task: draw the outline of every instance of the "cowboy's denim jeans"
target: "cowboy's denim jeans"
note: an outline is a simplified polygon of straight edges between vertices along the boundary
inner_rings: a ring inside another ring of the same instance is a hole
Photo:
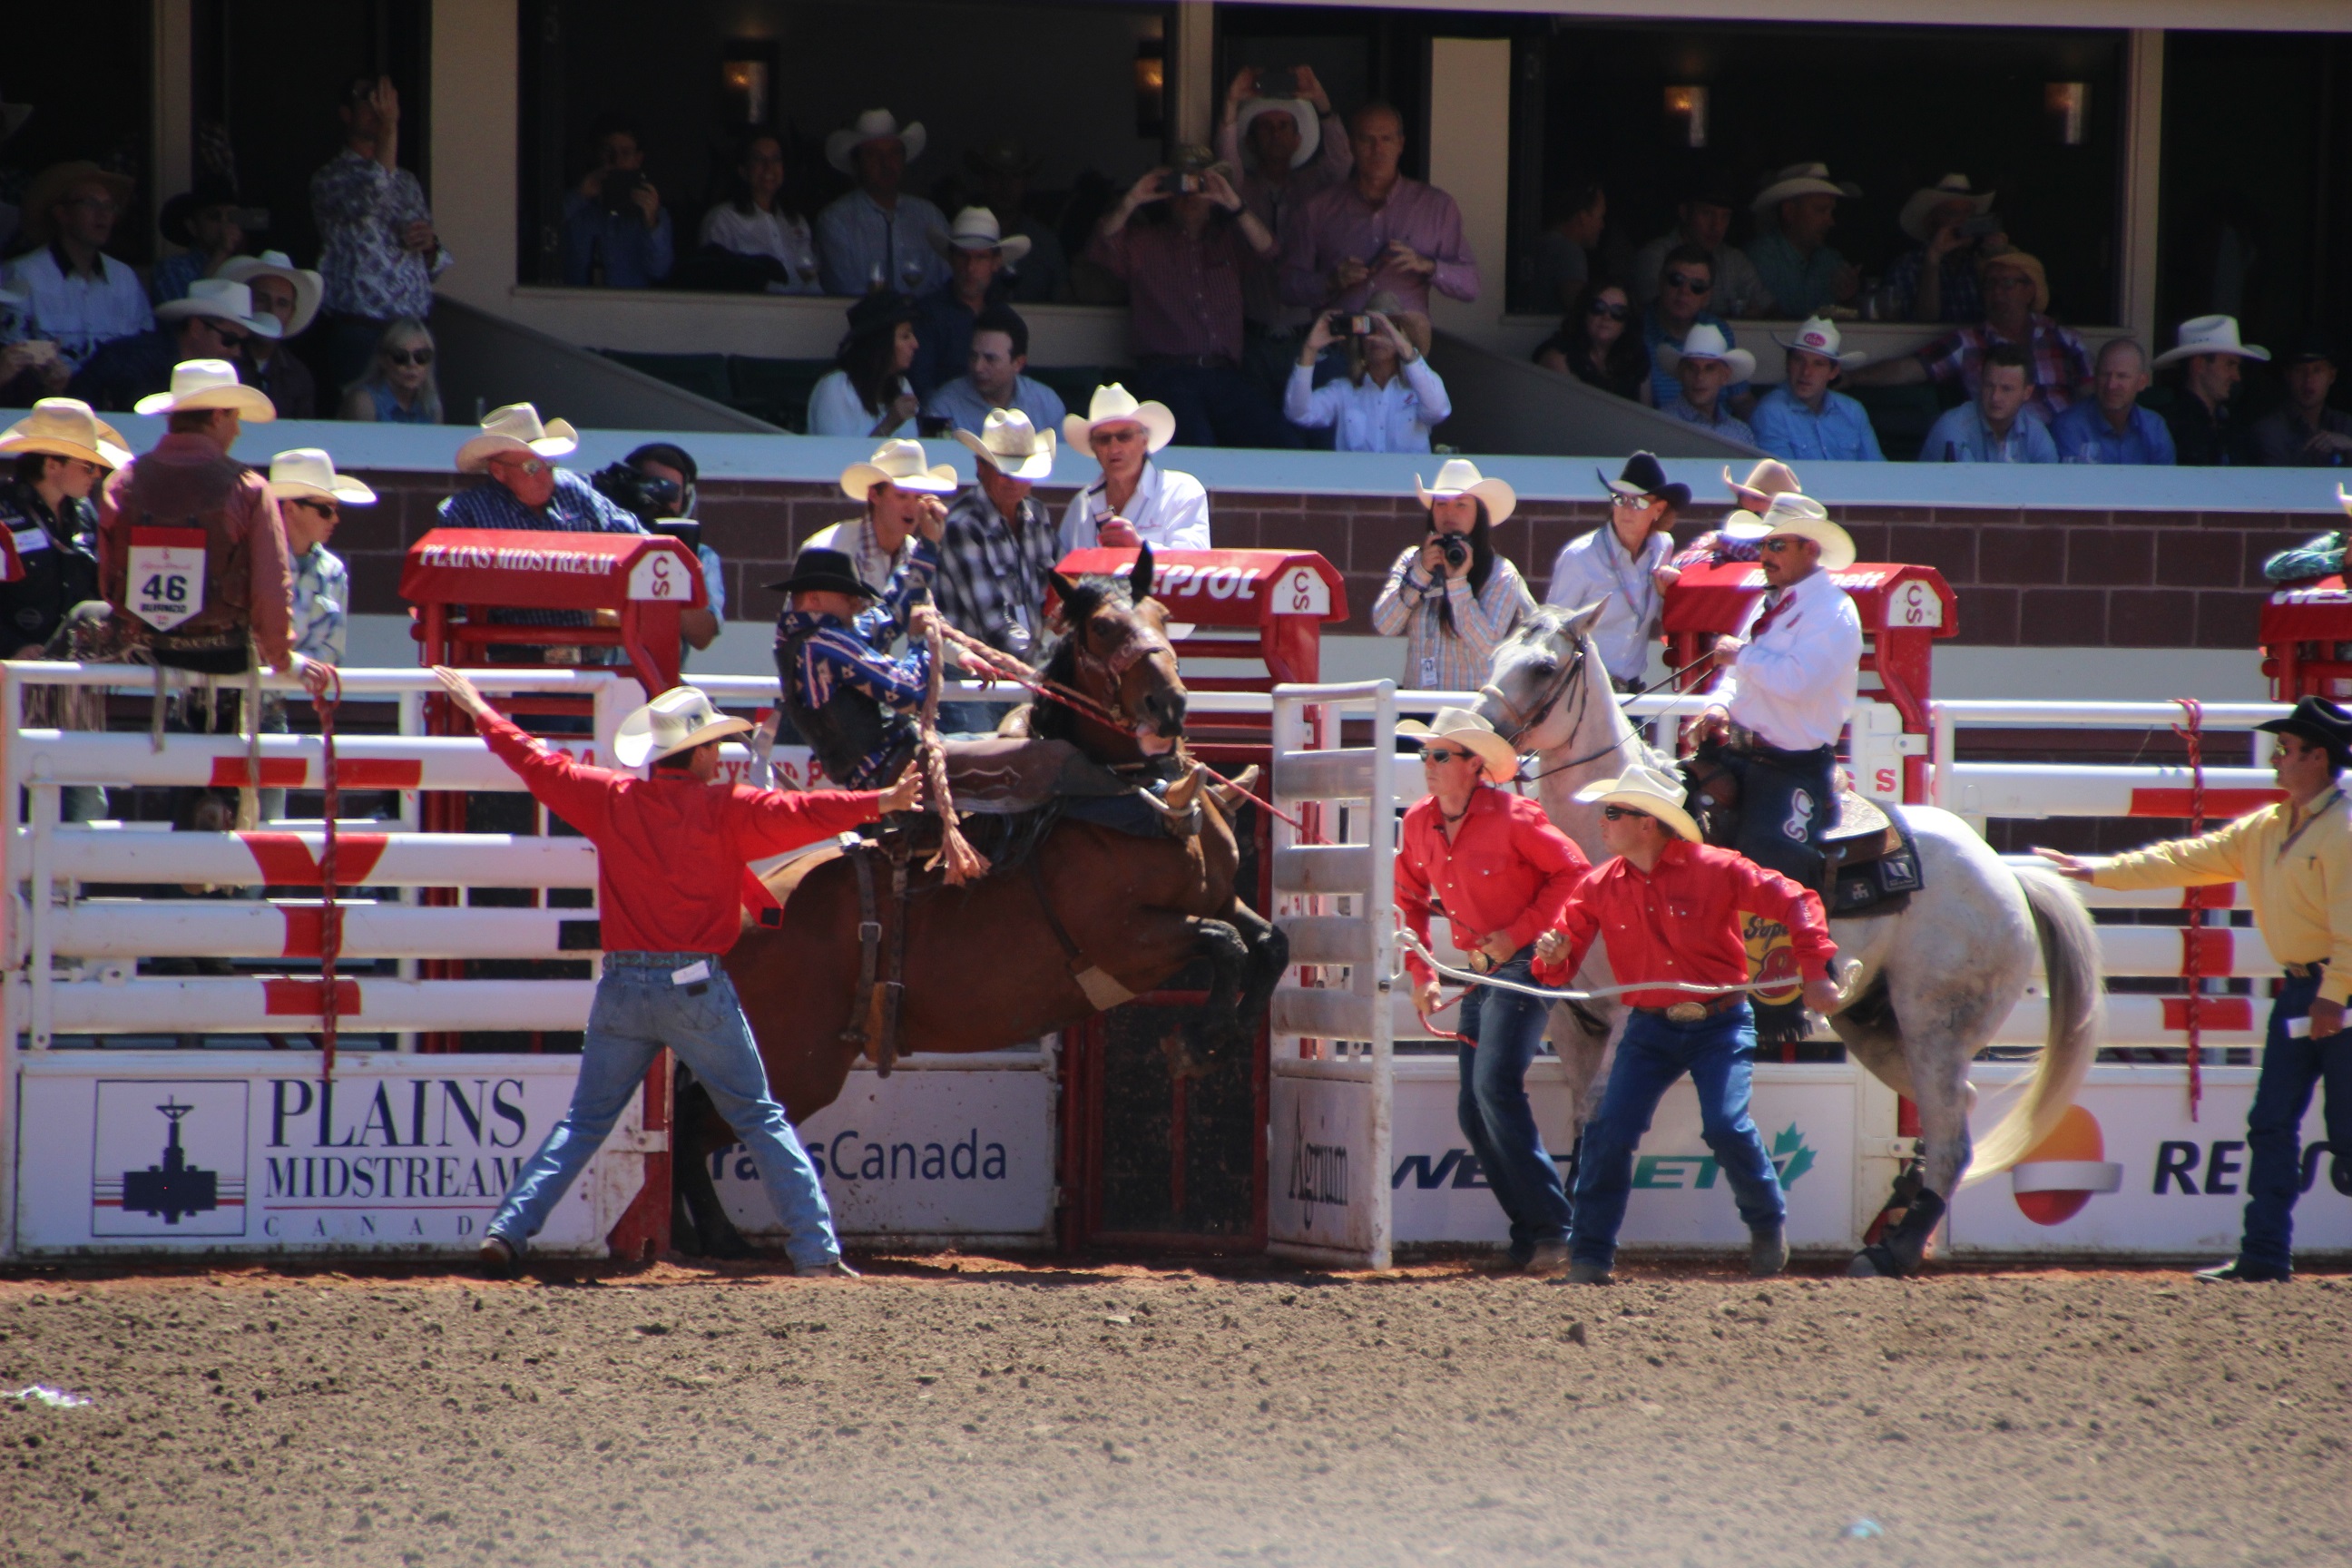
[[[1664,1092],[1686,1071],[1697,1092],[1703,1135],[1736,1199],[1740,1217],[1751,1227],[1778,1224],[1785,1218],[1785,1197],[1749,1109],[1756,1037],[1751,1010],[1745,1003],[1689,1024],[1675,1024],[1653,1012],[1637,1009],[1630,1014],[1601,1104],[1580,1145],[1575,1188],[1573,1252],[1576,1261],[1610,1266],[1628,1201],[1636,1149]]]
[[[607,952],[589,1022],[571,1108],[520,1173],[488,1228],[520,1247],[533,1236],[608,1135],[663,1046],[673,1049],[709,1092],[717,1110],[749,1148],[767,1194],[786,1228],[788,1254],[797,1267],[825,1263],[839,1256],[828,1204],[811,1162],[772,1094],[731,980],[712,958],[710,977],[697,987],[673,984],[671,973],[708,955],[690,953]]]
[[[1570,1211],[1556,1164],[1548,1152],[1525,1089],[1527,1068],[1541,1047],[1549,1004],[1513,992],[1475,985],[1460,1005],[1459,1032],[1477,1044],[1460,1046],[1457,1120],[1490,1187],[1510,1222],[1510,1254],[1523,1263],[1538,1243],[1561,1241],[1567,1236]],[[1532,945],[1520,950],[1493,973],[1496,978],[1531,985]]]
[[[2288,1020],[2307,1017],[2321,978],[2284,978],[2270,1016],[2264,1052],[2248,1123],[2249,1163],[2240,1259],[2249,1264],[2284,1268],[2291,1268],[2292,1213],[2302,1184],[2300,1129],[2316,1086],[2325,1083],[2324,1118],[2333,1159],[2352,1165],[2352,1028],[2320,1039],[2287,1036]]]
[[[1814,752],[1726,753],[1740,768],[1740,828],[1737,848],[1746,858],[1811,889],[1820,885],[1824,862],[1819,844],[1829,826],[1833,799],[1835,763],[1833,748],[1824,747]]]

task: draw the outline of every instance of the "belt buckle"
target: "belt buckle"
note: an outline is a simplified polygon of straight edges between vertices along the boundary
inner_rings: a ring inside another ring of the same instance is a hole
[[[1706,1017],[1707,1010],[1706,1005],[1696,1001],[1683,1001],[1669,1005],[1664,1011],[1666,1018],[1671,1022],[1681,1024],[1694,1023]]]
[[[1493,962],[1482,948],[1473,950],[1467,957],[1468,967],[1475,973],[1482,974],[1491,973],[1494,967]]]

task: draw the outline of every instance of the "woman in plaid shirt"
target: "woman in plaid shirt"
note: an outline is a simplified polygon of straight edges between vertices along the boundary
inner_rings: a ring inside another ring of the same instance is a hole
[[[1427,539],[1401,553],[1371,610],[1374,629],[1382,636],[1408,637],[1403,689],[1473,692],[1487,681],[1494,650],[1536,609],[1536,603],[1517,568],[1491,547],[1491,529],[1507,520],[1516,506],[1515,491],[1500,479],[1484,479],[1470,461],[1455,458],[1442,465],[1434,487],[1424,486],[1416,475],[1416,494],[1431,514]]]

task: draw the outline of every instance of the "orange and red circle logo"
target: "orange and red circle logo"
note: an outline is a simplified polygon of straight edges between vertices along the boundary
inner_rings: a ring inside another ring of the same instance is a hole
[[[2114,1193],[2121,1187],[2122,1165],[2105,1160],[2102,1130],[2096,1119],[2081,1105],[2069,1106],[2053,1131],[2025,1154],[2011,1173],[2015,1201],[2025,1216],[2042,1226],[2057,1226],[2077,1215],[2094,1194]]]

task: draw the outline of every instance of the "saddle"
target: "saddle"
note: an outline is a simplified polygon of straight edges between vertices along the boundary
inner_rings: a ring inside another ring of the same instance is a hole
[[[1830,917],[1893,914],[1902,910],[1924,883],[1915,837],[1898,807],[1885,805],[1842,785],[1835,802],[1836,812],[1821,845],[1825,862],[1817,890]],[[1683,770],[1691,805],[1706,842],[1718,847],[1736,847],[1740,827],[1739,775],[1729,767],[1703,752],[1685,760]]]

